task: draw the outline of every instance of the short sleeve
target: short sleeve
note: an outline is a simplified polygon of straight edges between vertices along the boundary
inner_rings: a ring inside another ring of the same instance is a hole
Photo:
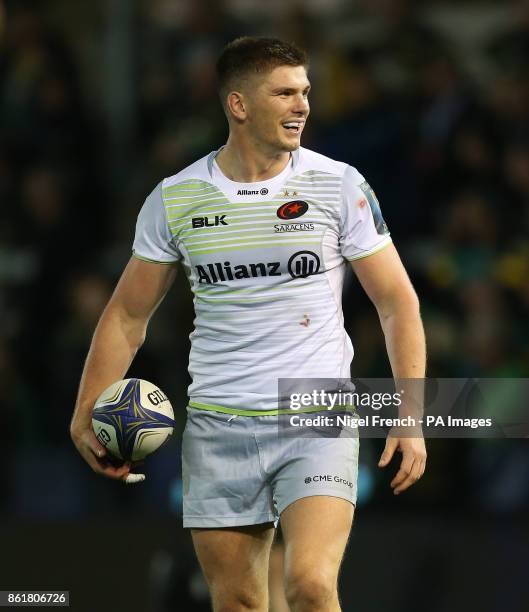
[[[162,196],[162,183],[159,183],[145,201],[137,218],[135,237],[133,245],[133,253],[137,258],[160,263],[172,263],[181,260],[182,256],[174,243],[168,224]]]
[[[382,216],[379,203],[374,192],[361,174],[349,165],[344,174],[342,189],[340,243],[340,249],[343,257],[349,260],[353,260],[368,256],[382,249],[391,242],[390,234]]]

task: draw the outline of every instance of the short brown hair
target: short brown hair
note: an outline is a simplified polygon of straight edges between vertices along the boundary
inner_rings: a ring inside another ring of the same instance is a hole
[[[243,79],[254,74],[264,73],[282,65],[308,67],[308,57],[305,51],[293,44],[287,43],[275,38],[259,37],[249,37],[245,36],[236,39],[225,46],[218,60],[216,65],[219,94],[224,107],[227,94],[232,87]]]

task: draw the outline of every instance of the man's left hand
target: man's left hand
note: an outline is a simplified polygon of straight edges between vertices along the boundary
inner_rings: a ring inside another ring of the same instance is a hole
[[[394,454],[398,449],[402,454],[402,459],[399,470],[391,482],[390,485],[395,495],[399,494],[407,489],[421,478],[425,471],[427,454],[423,437],[412,438],[410,437],[393,437],[388,434],[385,447],[378,464],[379,467],[386,467],[392,459]]]

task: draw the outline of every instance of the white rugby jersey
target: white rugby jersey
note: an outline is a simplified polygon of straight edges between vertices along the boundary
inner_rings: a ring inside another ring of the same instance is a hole
[[[161,182],[147,198],[138,216],[133,251],[138,258],[165,264],[182,261],[194,295],[195,318],[191,341],[189,368],[192,380],[189,392],[191,406],[240,414],[273,413],[278,409],[278,378],[349,378],[353,347],[344,328],[341,297],[346,262],[373,254],[392,242],[375,195],[362,175],[352,167],[304,148],[299,148],[281,173],[274,178],[256,183],[238,183],[230,180],[222,173],[215,160],[217,150]]]

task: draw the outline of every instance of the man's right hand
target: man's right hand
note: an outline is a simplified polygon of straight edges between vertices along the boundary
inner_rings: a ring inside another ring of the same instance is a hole
[[[76,406],[70,427],[71,437],[80,454],[96,473],[106,477],[132,484],[145,480],[145,474],[130,473],[136,464],[134,462],[116,463],[96,438],[92,426],[92,408],[97,398],[104,389],[114,382],[123,378],[145,337],[148,321],[170,287],[176,275],[176,265],[166,265],[144,261],[132,256],[119,281],[116,288],[97,325],[83,371]]]
[[[129,460],[121,465],[116,466],[114,461],[108,455],[106,450],[98,441],[91,426],[85,427],[81,429],[72,426],[70,431],[73,442],[80,454],[96,473],[109,478],[122,481],[128,484],[134,484],[145,480],[145,475],[141,474],[131,473],[132,464]]]

